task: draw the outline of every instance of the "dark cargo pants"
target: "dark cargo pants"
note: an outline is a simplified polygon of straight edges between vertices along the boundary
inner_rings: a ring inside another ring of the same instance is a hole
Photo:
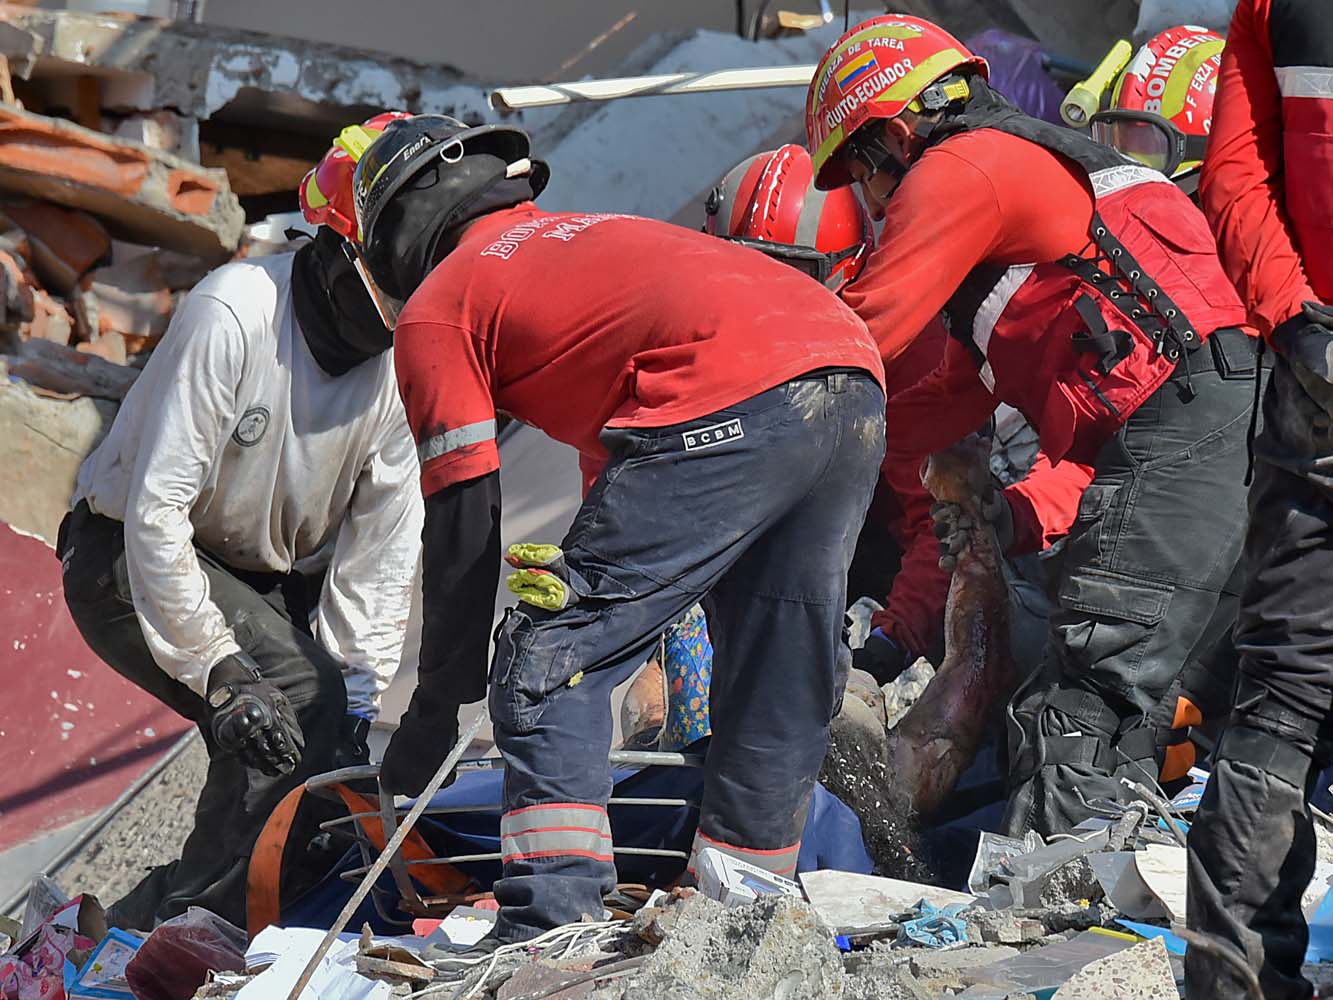
[[[1315,867],[1315,837],[1307,802],[1320,766],[1328,766],[1333,710],[1333,612],[1329,609],[1333,576],[1333,441],[1328,418],[1310,399],[1280,357],[1264,400],[1264,431],[1256,443],[1255,477],[1249,497],[1250,524],[1245,546],[1249,573],[1236,632],[1242,674],[1231,723],[1218,744],[1214,769],[1189,837],[1188,926],[1229,942],[1259,978],[1265,999],[1289,1000],[1311,996],[1311,987],[1300,972],[1309,934],[1299,903]],[[1192,947],[1186,957],[1187,994],[1230,1000],[1247,996],[1237,973]]]
[[[244,767],[236,757],[220,752],[213,743],[204,699],[157,667],[148,648],[132,602],[125,563],[123,523],[94,514],[82,501],[62,524],[57,550],[62,560],[65,597],[72,617],[89,647],[115,671],[200,727],[210,757],[207,775],[195,809],[195,821],[178,860],[155,868],[107,913],[111,925],[145,931],[193,906],[203,907],[242,927],[246,921],[246,883],[250,850],[273,809],[287,792],[309,777],[335,768],[345,731],[346,695],[340,662],[309,636],[303,597],[273,591],[273,604],[205,552],[197,552],[210,586],[210,596],[234,630],[238,644],[255,659],[263,676],[286,694],[298,716],[306,744],[300,764],[291,776],[271,777]],[[318,808],[305,808],[291,836],[294,842],[317,832]],[[298,868],[304,859],[294,850],[288,854]]]
[[[1231,371],[1193,371],[1191,400],[1179,374],[1158,389],[1102,448],[1068,537],[1043,666],[1016,694],[1008,713],[1011,768],[1009,800],[1003,826],[1013,836],[1032,828],[1045,835],[1063,832],[1098,812],[1090,799],[1118,799],[1122,776],[1150,784],[1156,780],[1163,740],[1172,727],[1175,705],[1166,696],[1186,664],[1204,659],[1232,625],[1237,607],[1245,513],[1246,440],[1253,400],[1254,341],[1237,331],[1225,331]]]
[[[562,543],[577,603],[553,613],[518,605],[500,626],[491,677],[490,714],[506,764],[502,826],[503,876],[495,885],[501,940],[523,940],[551,927],[602,913],[602,895],[614,885],[615,871],[605,805],[611,786],[607,758],[612,732],[609,692],[641,664],[662,630],[701,599],[707,611],[714,653],[710,701],[712,729],[695,850],[709,845],[773,871],[792,873],[805,816],[850,660],[842,635],[847,570],[882,458],[884,395],[874,380],[863,372],[833,372],[799,378],[699,420],[657,429],[607,429],[602,436],[610,458]]]

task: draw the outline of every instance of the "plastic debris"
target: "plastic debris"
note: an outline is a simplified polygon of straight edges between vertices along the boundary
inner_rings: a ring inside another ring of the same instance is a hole
[[[1324,896],[1322,901],[1309,921],[1309,940],[1305,957],[1307,963],[1333,962],[1333,890],[1329,890]]]
[[[761,895],[785,895],[800,899],[802,895],[800,886],[791,880],[738,860],[712,848],[707,848],[700,852],[698,859],[699,890],[705,895],[727,906],[743,905],[755,902]]]
[[[1150,940],[1157,939],[1161,940],[1169,953],[1181,956],[1186,952],[1187,944],[1183,939],[1166,928],[1119,918],[1115,922],[1141,937]]]
[[[131,989],[126,975],[128,966],[144,942],[142,938],[113,927],[97,946],[79,971],[67,994],[70,1000],[144,1000],[141,994],[138,998]]]
[[[1038,850],[1044,843],[1039,834],[1030,831],[1022,840],[984,831],[980,835],[976,854],[968,878],[968,887],[975,895],[987,892],[993,878],[1003,877],[1005,872],[1004,866],[1012,859]]]
[[[244,972],[245,932],[205,909],[190,907],[186,913],[165,922],[156,928],[129,963],[125,977],[139,1000],[188,1000],[213,972]]]
[[[965,904],[954,904],[941,908],[936,907],[923,899],[918,906],[919,917],[902,922],[902,938],[932,948],[938,948],[968,942],[967,923],[958,914],[965,908]]]

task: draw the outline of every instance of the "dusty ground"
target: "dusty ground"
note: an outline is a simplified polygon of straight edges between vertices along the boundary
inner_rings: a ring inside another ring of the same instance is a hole
[[[194,805],[205,776],[207,759],[202,740],[196,739],[129,803],[63,868],[53,874],[58,883],[70,894],[87,891],[94,894],[107,907],[136,885],[150,867],[167,863],[176,858],[193,824]]]

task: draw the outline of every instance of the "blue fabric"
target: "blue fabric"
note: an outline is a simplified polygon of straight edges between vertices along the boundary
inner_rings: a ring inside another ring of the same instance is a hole
[[[503,770],[466,772],[432,799],[432,808],[465,808],[465,812],[423,817],[417,828],[440,856],[498,852]],[[870,874],[873,868],[861,834],[859,820],[846,805],[816,783],[802,838],[797,872],[830,869]],[[613,806],[608,809],[617,846],[661,848],[689,852],[697,818],[694,808]],[[343,858],[336,870],[303,896],[282,909],[285,926],[329,927],[356,887],[337,874],[362,865],[360,854],[354,848]],[[697,802],[702,791],[703,772],[696,768],[649,767],[641,770],[616,769],[614,797],[681,798]],[[623,854],[617,858],[617,880],[661,886],[671,882],[683,872],[684,862]],[[477,862],[457,865],[487,890],[501,874],[500,862]],[[403,933],[380,917],[368,898],[348,925],[355,928],[367,921],[379,933]],[[377,884],[389,900],[398,898],[391,876],[386,871]],[[694,744],[689,751],[702,752],[706,744]]]

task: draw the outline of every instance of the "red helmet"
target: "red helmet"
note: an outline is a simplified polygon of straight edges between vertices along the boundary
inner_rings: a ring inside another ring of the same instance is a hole
[[[390,122],[412,117],[408,112],[387,111],[370,118],[360,126],[351,126],[343,131],[317,165],[306,175],[299,188],[299,201],[304,218],[312,224],[328,226],[346,238],[353,239],[356,234],[356,216],[354,208],[352,179],[359,154]]]
[[[1192,26],[1178,26],[1159,33],[1139,49],[1114,85],[1109,108],[1093,116],[1091,121],[1093,137],[1137,160],[1175,177],[1199,167],[1211,123],[1224,39],[1210,30]]]
[[[969,52],[955,37],[929,21],[909,15],[892,14],[867,20],[843,35],[825,55],[816,68],[806,100],[806,132],[816,174],[815,185],[824,190],[849,184],[852,180],[840,155],[847,140],[869,120],[894,118],[910,106],[914,110],[937,110],[936,99],[953,100],[954,93],[926,94],[934,84],[964,66],[986,77],[990,71],[984,59]],[[958,96],[966,96],[965,86]]]
[[[814,188],[811,156],[799,145],[789,144],[778,149],[757,154],[734,166],[707,197],[705,232],[752,246],[811,275],[836,293],[859,275],[874,244],[874,233],[869,219],[850,187],[824,192]]]

